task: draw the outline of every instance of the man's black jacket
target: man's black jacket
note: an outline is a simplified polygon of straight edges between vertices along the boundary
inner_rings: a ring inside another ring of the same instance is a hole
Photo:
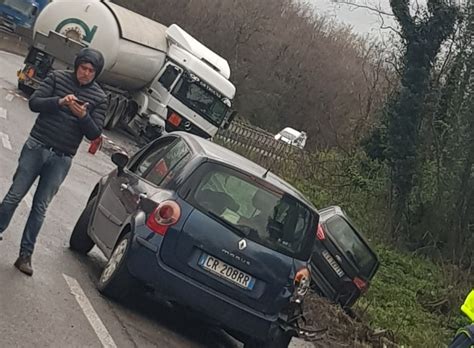
[[[69,71],[54,71],[44,80],[38,89],[34,92],[29,101],[30,110],[40,113],[31,131],[31,136],[47,146],[55,149],[57,151],[74,156],[84,136],[91,141],[101,135],[107,107],[107,97],[99,85],[94,81],[87,85],[81,86],[77,81],[75,72]],[[73,115],[67,106],[59,106],[59,99],[69,94],[73,94],[80,100],[89,103],[87,115],[81,119]],[[87,57],[87,50],[85,55],[78,54],[78,59],[95,62],[93,57]],[[93,64],[96,68],[96,77],[100,72],[103,66],[103,59],[99,63]]]

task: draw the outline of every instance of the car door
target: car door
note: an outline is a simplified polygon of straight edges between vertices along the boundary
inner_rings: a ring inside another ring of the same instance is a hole
[[[145,151],[138,154],[138,158],[134,158],[130,161],[130,165],[120,174],[116,171],[112,173],[100,197],[93,223],[91,227],[92,232],[100,241],[109,251],[113,250],[116,242],[128,217],[137,210],[141,199],[146,197],[151,188],[149,183],[144,180],[145,176],[149,174],[157,162],[165,155],[167,150],[177,138],[169,136],[157,141]]]

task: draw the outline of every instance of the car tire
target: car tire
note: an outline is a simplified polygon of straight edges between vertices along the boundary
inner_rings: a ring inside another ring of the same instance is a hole
[[[250,340],[244,344],[244,348],[287,348],[289,345],[292,338],[292,335],[280,329],[275,333],[273,333],[272,337],[270,337],[265,341],[254,340]]]
[[[98,291],[106,296],[117,300],[121,300],[128,296],[132,289],[136,287],[137,281],[129,272],[126,262],[131,245],[132,239],[132,234],[129,232],[120,239],[116,246],[105,267],[104,268],[97,285]]]
[[[96,201],[95,197],[90,200],[85,208],[81,214],[71,234],[69,244],[70,249],[82,254],[86,254],[94,247],[95,243],[88,234],[89,224],[93,211],[94,206]]]

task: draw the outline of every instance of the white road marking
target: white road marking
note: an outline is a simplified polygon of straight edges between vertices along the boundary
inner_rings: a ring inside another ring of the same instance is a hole
[[[12,147],[10,142],[9,137],[8,135],[1,132],[0,133],[0,137],[2,140],[3,147],[7,149],[8,150],[12,150]]]
[[[6,100],[10,102],[14,99],[14,95],[9,93],[9,95],[8,93],[5,97]]]
[[[76,279],[63,274],[63,276],[71,291],[71,292],[75,297],[82,310],[95,332],[102,344],[106,348],[115,348],[117,347],[111,336],[101,320],[95,311]]]
[[[3,108],[0,108],[0,118],[5,119],[7,119],[7,110]]]

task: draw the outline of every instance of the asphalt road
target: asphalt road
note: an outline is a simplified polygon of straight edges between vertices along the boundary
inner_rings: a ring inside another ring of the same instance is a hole
[[[188,312],[156,302],[142,296],[125,303],[117,303],[101,296],[94,286],[106,261],[96,248],[86,257],[76,255],[68,249],[69,235],[93,187],[100,177],[114,168],[107,154],[100,152],[91,156],[87,151],[88,144],[84,142],[74,159],[72,168],[64,184],[50,206],[41,232],[39,236],[33,260],[34,276],[30,278],[17,271],[13,266],[18,252],[21,235],[32,202],[32,192],[28,194],[18,208],[10,226],[4,234],[4,240],[0,242],[0,347],[200,347],[241,347],[241,345],[220,330],[202,322],[199,317]],[[35,115],[29,111],[26,100],[16,89],[16,72],[22,63],[23,57],[0,51],[0,201],[9,188],[21,148],[34,122]],[[113,134],[107,136],[118,143],[124,143],[124,138]],[[313,346],[295,340],[291,347]]]

